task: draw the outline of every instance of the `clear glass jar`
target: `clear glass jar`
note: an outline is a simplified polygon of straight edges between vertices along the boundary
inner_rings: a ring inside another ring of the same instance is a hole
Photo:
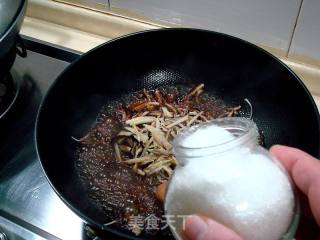
[[[296,231],[299,219],[299,206],[293,185],[284,168],[269,152],[258,144],[259,133],[256,125],[253,121],[243,118],[223,118],[189,128],[178,135],[174,142],[174,153],[178,161],[178,165],[169,181],[164,204],[167,221],[176,239],[182,239],[181,235],[184,224],[185,216],[192,214],[198,214],[207,216],[223,224],[237,232],[246,240],[286,240],[293,239]],[[224,142],[215,138],[209,130],[213,125],[225,130],[234,137]],[[184,140],[193,136],[200,131],[206,131],[206,140],[194,138],[193,147],[186,146]]]

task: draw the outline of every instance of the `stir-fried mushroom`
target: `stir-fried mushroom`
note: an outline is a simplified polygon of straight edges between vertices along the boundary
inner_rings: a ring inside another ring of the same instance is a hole
[[[182,130],[195,124],[208,121],[215,117],[209,104],[204,110],[200,102],[202,93],[204,92],[204,84],[199,84],[191,89],[185,96],[178,97],[173,94],[166,94],[157,89],[154,91],[143,90],[141,95],[135,102],[130,104],[125,108],[128,110],[119,109],[125,113],[130,110],[130,114],[122,114],[122,117],[131,115],[133,117],[124,119],[125,123],[125,127],[119,132],[114,146],[116,155],[118,160],[132,167],[133,171],[140,175],[153,178],[155,183],[158,183],[168,179],[177,164],[177,162],[172,152],[172,141],[177,134]],[[239,113],[241,106],[236,107],[220,109],[219,117],[233,116]]]
[[[98,118],[97,122],[88,132],[85,136],[79,139],[72,137],[79,145],[76,155],[77,159],[76,164],[80,176],[88,190],[89,197],[104,210],[109,221],[106,225],[118,225],[127,229],[138,235],[142,230],[151,234],[156,234],[146,228],[135,228],[128,225],[130,217],[139,216],[146,217],[152,215],[159,217],[163,214],[162,204],[158,200],[163,201],[166,180],[170,177],[177,163],[172,151],[172,141],[180,131],[191,126],[216,118],[226,116],[233,116],[239,113],[241,107],[227,107],[221,102],[211,97],[204,92],[204,84],[200,84],[187,91],[186,87],[169,86],[151,91],[144,90],[117,101],[115,105],[111,103],[104,108]],[[253,108],[247,99],[248,104]]]

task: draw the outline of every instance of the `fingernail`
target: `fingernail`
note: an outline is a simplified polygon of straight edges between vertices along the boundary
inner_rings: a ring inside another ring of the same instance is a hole
[[[186,227],[184,232],[188,239],[197,239],[200,234],[206,231],[206,230],[208,226],[205,220],[200,217],[196,215],[190,215],[192,216],[188,216],[186,220]]]

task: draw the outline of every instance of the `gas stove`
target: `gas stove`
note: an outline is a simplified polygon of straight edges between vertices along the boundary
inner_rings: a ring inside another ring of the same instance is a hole
[[[25,43],[28,50],[28,56],[24,58],[17,57],[11,72],[12,77],[19,81],[21,88],[16,102],[7,119],[0,124],[0,240],[25,239],[90,239],[87,235],[87,225],[63,203],[50,186],[40,165],[35,148],[34,135],[35,121],[38,108],[42,98],[55,78],[73,61],[79,57],[79,53],[46,44],[30,38],[24,38]]]

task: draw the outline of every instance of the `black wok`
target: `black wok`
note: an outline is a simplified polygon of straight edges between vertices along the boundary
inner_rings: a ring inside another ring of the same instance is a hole
[[[245,41],[226,35],[209,31],[189,29],[164,29],[133,34],[108,42],[84,55],[61,74],[51,88],[44,99],[38,114],[36,133],[37,149],[42,166],[53,188],[66,204],[91,226],[127,236],[133,236],[125,232],[102,225],[108,221],[101,210],[91,202],[75,170],[73,157],[74,145],[71,136],[82,137],[93,124],[102,106],[112,99],[118,98],[122,94],[145,88],[153,88],[167,84],[191,84],[204,83],[206,91],[210,92],[228,103],[243,103],[243,99],[248,98],[253,106],[253,119],[264,133],[267,148],[274,144],[284,144],[300,148],[315,156],[319,156],[320,137],[318,112],[315,104],[310,94],[299,78],[286,66],[273,56],[261,49]]]

